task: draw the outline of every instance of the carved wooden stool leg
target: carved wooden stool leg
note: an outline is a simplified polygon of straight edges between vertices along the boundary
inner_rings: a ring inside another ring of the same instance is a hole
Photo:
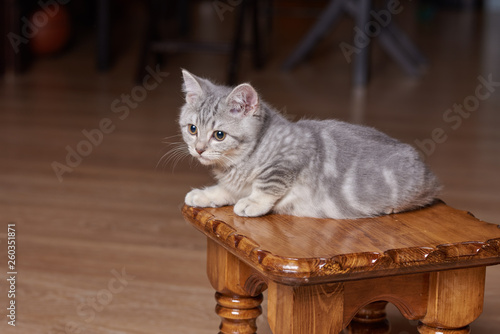
[[[231,334],[235,333],[244,334],[251,334],[256,333],[257,328],[256,323],[256,319],[262,312],[260,305],[263,298],[261,294],[256,297],[246,297],[226,296],[216,292],[217,307],[216,305],[216,312],[222,319],[220,327],[220,334]]]
[[[346,331],[347,334],[390,334],[390,327],[389,322],[386,318],[386,313],[385,309],[387,304],[385,301],[381,301],[372,303],[364,307],[358,312],[349,325]]]
[[[252,274],[252,269],[218,244],[208,239],[207,256],[207,271],[210,282],[217,292],[215,295],[217,303],[216,312],[222,319],[220,327],[220,334],[252,334],[256,333],[256,319],[261,313],[262,292],[264,288],[261,281],[249,279]]]
[[[483,306],[485,277],[486,267],[479,267],[475,268],[463,269],[430,273],[430,287],[427,312],[426,316],[422,319],[418,329],[420,334],[466,334],[470,333],[469,325],[481,314]]]
[[[420,324],[418,328],[419,333],[422,334],[469,334],[470,330],[469,326],[467,326],[461,329],[442,329],[430,327],[423,324]]]

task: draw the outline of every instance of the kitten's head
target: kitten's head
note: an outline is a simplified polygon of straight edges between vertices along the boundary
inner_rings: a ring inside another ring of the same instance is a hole
[[[242,84],[233,89],[228,87],[215,85],[208,80],[197,77],[183,69],[182,73],[184,80],[183,88],[186,102],[181,111],[179,122],[183,138],[187,145],[191,155],[196,158],[203,164],[225,167],[230,166],[242,159],[254,147],[262,122],[261,112],[258,95],[254,88],[248,84]]]

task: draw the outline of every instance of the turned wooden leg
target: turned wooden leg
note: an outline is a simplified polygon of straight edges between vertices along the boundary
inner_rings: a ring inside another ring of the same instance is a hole
[[[427,326],[423,324],[419,324],[418,329],[419,333],[424,334],[469,334],[470,332],[470,327],[468,326],[465,327],[460,329],[446,329],[431,327]]]
[[[251,334],[256,333],[257,328],[256,323],[256,319],[262,312],[260,305],[262,301],[262,294],[256,297],[227,296],[216,292],[217,307],[216,305],[216,312],[222,319],[220,327],[220,333],[225,334],[232,334],[236,333],[243,334]]]
[[[485,267],[474,268],[444,271],[431,273],[430,280],[430,286],[427,312],[426,316],[422,319],[418,329],[420,334],[466,334],[470,333],[469,324],[479,317],[483,307],[485,276]]]
[[[344,299],[342,283],[326,284],[306,286],[289,286],[270,281],[268,293],[268,319],[271,329],[274,334],[337,334],[343,329],[343,305]]]
[[[262,301],[262,291],[264,288],[261,281],[255,280],[253,285],[249,279],[252,274],[252,269],[222,247],[210,239],[208,239],[207,258],[207,273],[210,281],[216,292],[215,296],[217,301],[216,312],[222,319],[219,334],[255,334],[257,329],[256,319],[262,312],[260,305]]]
[[[364,307],[358,312],[349,325],[346,331],[347,334],[363,334],[367,333],[376,334],[390,334],[390,327],[389,322],[386,318],[386,313],[385,309],[388,302],[381,301],[372,303]]]

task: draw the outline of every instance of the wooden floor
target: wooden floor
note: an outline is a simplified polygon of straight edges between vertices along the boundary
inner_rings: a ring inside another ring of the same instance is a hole
[[[128,35],[118,34],[122,47],[114,67],[107,75],[95,72],[93,42],[88,35],[61,57],[38,60],[27,74],[15,77],[8,75],[0,84],[0,246],[0,333],[31,333],[140,334],[148,333],[205,334],[217,332],[219,320],[215,314],[213,293],[205,274],[205,241],[203,236],[183,221],[180,211],[184,196],[190,188],[210,183],[209,173],[187,157],[175,165],[163,155],[178,142],[176,118],[182,102],[180,67],[223,82],[225,75],[226,56],[193,54],[173,56],[160,71],[157,88],[146,90],[132,83],[140,42],[138,32]],[[351,90],[350,69],[339,47],[340,42],[350,42],[352,23],[347,20],[318,46],[308,60],[290,73],[279,72],[279,66],[310,25],[311,19],[281,16],[276,19],[272,42],[272,58],[265,70],[253,71],[248,54],[243,57],[240,77],[256,86],[266,100],[292,117],[335,118],[374,126],[408,143],[425,142],[428,162],[445,186],[441,198],[450,205],[473,212],[480,219],[500,224],[500,86],[491,86],[491,94],[482,100],[473,99],[482,80],[500,82],[500,30],[492,20],[473,13],[441,12],[426,22],[417,22],[415,9],[409,5],[397,18],[429,59],[428,71],[419,79],[410,78],[375,45],[372,62],[372,80],[365,91]],[[500,266],[488,269],[484,313],[473,325],[473,333],[497,333],[500,326]],[[7,256],[6,243],[8,223],[14,223],[16,230],[16,328],[7,325]],[[392,334],[416,333],[416,323],[407,321],[391,307]],[[222,25],[208,2],[199,21],[211,24],[200,35],[212,36]],[[461,116],[446,111],[462,103],[470,103],[471,112]],[[271,333],[264,316],[259,319],[259,334]],[[131,20],[126,26],[138,25],[141,20]],[[232,13],[228,11],[224,23],[230,22]],[[93,138],[91,144],[85,134]]]

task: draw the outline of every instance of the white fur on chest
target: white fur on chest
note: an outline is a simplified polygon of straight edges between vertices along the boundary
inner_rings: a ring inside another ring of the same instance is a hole
[[[216,178],[218,179],[218,183],[233,195],[236,200],[246,197],[250,195],[252,191],[252,185],[255,180],[257,176],[256,173],[252,173],[249,171],[242,170],[234,167],[231,171],[224,173],[217,173]]]

